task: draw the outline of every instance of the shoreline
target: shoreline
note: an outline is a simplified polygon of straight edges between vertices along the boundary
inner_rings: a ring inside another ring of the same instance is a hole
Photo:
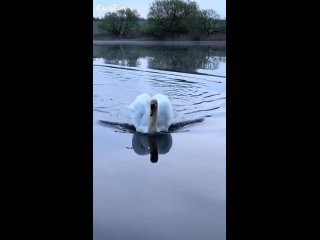
[[[157,40],[94,40],[93,38],[93,45],[100,45],[119,44],[126,44],[145,45],[180,45],[178,46],[185,45],[210,45],[226,47],[226,41],[206,41],[202,40],[196,41],[187,40],[183,41],[179,40],[165,40],[161,41]]]

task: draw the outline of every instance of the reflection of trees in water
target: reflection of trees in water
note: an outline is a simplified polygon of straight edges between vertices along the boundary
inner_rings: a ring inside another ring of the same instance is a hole
[[[134,67],[139,66],[138,58],[140,57],[140,51],[134,48],[127,48],[127,46],[123,45],[117,45],[99,46],[95,46],[94,49],[94,57],[100,57],[104,58],[105,63],[108,64],[114,64],[124,66],[130,66]]]
[[[166,70],[185,72],[195,72],[199,69],[208,69],[212,70],[217,68],[220,62],[225,62],[225,48],[218,48],[211,46],[154,46],[120,45],[107,45],[103,46],[94,46],[94,56],[104,58],[106,63],[111,64],[116,64],[126,66],[139,66],[138,58],[144,58],[148,57],[148,67],[153,69]]]
[[[210,69],[212,70],[217,68],[221,60],[221,55],[225,55],[220,49],[220,52],[212,47],[180,47],[178,48],[172,47],[168,48],[162,48],[157,51],[155,49],[153,58],[149,62],[149,66],[150,68],[166,70],[171,70],[183,72],[196,72],[197,69]]]
[[[226,61],[226,57],[218,56],[214,56],[216,57],[209,57],[208,56],[207,61],[203,62],[201,66],[202,66],[201,68],[203,69],[207,69],[212,70],[217,69],[218,66],[220,62],[225,63]]]

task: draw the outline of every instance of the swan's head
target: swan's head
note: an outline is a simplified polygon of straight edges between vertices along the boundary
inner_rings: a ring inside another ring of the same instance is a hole
[[[157,111],[158,103],[156,99],[152,99],[150,102],[150,117],[152,117],[157,114]]]

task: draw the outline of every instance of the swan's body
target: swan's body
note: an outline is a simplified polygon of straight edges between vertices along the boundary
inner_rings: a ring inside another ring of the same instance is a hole
[[[137,96],[133,103],[129,107],[132,111],[132,120],[137,132],[148,133],[156,132],[167,131],[171,124],[172,114],[172,107],[170,101],[167,96],[160,94],[155,95],[151,98],[148,94],[142,94]]]

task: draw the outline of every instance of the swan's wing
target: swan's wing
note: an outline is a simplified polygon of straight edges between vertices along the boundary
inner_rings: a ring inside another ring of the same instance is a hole
[[[160,108],[159,107],[157,118],[157,125],[158,131],[167,131],[170,126],[172,122],[172,112],[170,111],[171,109],[169,105],[164,106],[166,107]]]
[[[173,115],[171,102],[170,101],[167,96],[166,96],[162,94],[158,94],[154,96],[153,95],[153,99],[156,99],[158,103],[158,109],[157,122],[157,126],[159,131],[167,131],[172,122],[172,115]]]
[[[132,112],[140,113],[146,110],[145,109],[145,108],[150,102],[151,97],[147,94],[140,94],[140,95],[136,97],[136,99],[127,107],[132,110]]]
[[[131,108],[132,114],[132,120],[135,127],[137,131],[142,132],[146,132],[148,127],[148,117],[149,113],[148,112],[148,107],[150,104],[150,96],[146,94],[142,94],[138,96],[133,103],[129,105],[130,110]]]

